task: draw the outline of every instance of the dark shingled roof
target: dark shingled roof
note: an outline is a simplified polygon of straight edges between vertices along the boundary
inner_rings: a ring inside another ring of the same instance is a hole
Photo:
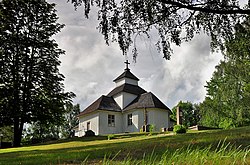
[[[139,81],[139,79],[134,75],[130,72],[130,69],[125,69],[125,71],[119,76],[114,80],[113,79],[114,82],[121,79],[126,77],[127,78],[128,78]]]
[[[80,116],[93,112],[97,110],[103,110],[114,111],[121,112],[121,108],[120,107],[115,101],[112,97],[102,96],[94,102],[78,115],[79,116]]]
[[[147,93],[142,94],[139,96],[124,109],[124,111],[132,109],[141,108],[158,108],[167,110],[171,112],[169,108],[156,97],[153,93],[149,92]]]
[[[140,94],[146,93],[146,91],[140,87],[136,85],[128,84],[126,84],[126,83],[122,85],[117,87],[110,92],[107,96],[111,97],[121,92],[125,92],[137,95],[142,95]]]

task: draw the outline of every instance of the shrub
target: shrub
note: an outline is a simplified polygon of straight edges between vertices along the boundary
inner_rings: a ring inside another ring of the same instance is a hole
[[[89,131],[86,131],[84,136],[87,137],[95,136],[95,133],[91,130],[87,130]]]
[[[235,128],[235,125],[232,119],[225,119],[221,121],[220,120],[219,127],[220,128],[226,129]]]
[[[114,134],[110,134],[109,136],[108,134],[108,140],[114,139],[115,137],[115,135]]]
[[[173,131],[178,134],[182,133],[186,133],[186,129],[184,125],[175,125]]]
[[[140,133],[144,132],[142,127],[140,130]]]
[[[154,129],[155,131],[155,126],[151,124],[149,126],[149,132],[152,133],[153,133]]]

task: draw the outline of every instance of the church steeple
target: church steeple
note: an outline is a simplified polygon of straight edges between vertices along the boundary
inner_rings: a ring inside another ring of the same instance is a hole
[[[130,64],[127,59],[124,63],[126,64],[126,68],[125,68],[123,73],[114,80],[114,81],[116,84],[116,86],[119,86],[125,84],[125,83],[134,85],[138,85],[138,83],[139,79],[133,74],[130,72],[129,65]]]
[[[116,88],[111,91],[108,95],[109,97],[113,97],[116,102],[121,108],[122,109],[126,107],[128,105],[136,98],[141,94],[147,92],[139,86],[138,87],[138,83],[139,79],[133,74],[131,72],[129,68],[129,64],[130,64],[127,59],[124,63],[125,63],[125,68],[123,73],[114,80],[114,81],[116,84]]]

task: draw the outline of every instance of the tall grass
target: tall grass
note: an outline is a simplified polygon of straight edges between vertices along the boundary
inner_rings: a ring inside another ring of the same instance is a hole
[[[103,137],[81,138],[77,138],[33,146],[29,146],[17,148],[0,149],[0,165],[12,165],[21,164],[30,165],[37,164],[41,165],[54,164],[119,164],[140,164],[144,165],[151,164],[210,164],[250,164],[250,126],[247,127],[237,128],[229,130],[191,131],[186,134],[177,135],[163,134],[154,134],[150,136],[146,134],[127,134],[115,135],[114,139],[107,140],[107,136]]]
[[[99,164],[107,165],[114,164],[129,165],[133,164],[138,165],[165,165],[172,164],[176,165],[181,164],[181,165],[186,164],[204,165],[208,164],[210,165],[217,164],[215,165],[222,164],[250,164],[249,160],[247,160],[247,155],[249,157],[250,149],[241,149],[241,147],[236,147],[230,143],[226,143],[225,140],[219,142],[216,148],[211,145],[205,148],[195,148],[191,145],[186,148],[177,149],[173,152],[168,150],[162,155],[158,155],[153,152],[151,154],[147,155],[144,154],[143,158],[139,160],[134,159],[131,157],[129,155],[122,160],[116,159],[117,156],[118,158],[119,152],[112,158],[105,156],[104,160]],[[87,159],[82,164],[88,164]]]

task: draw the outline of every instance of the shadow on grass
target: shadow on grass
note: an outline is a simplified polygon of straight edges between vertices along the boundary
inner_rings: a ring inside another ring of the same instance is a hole
[[[20,151],[5,153],[0,154],[0,165],[13,164],[79,164],[87,158],[88,161],[99,162],[103,160],[105,156],[112,158],[119,152],[116,158],[118,160],[122,160],[128,156],[132,159],[138,160],[143,159],[145,154],[150,154],[153,152],[157,155],[163,155],[167,149],[169,153],[174,153],[178,149],[182,148],[184,149],[190,147],[190,145],[195,149],[203,149],[211,146],[211,150],[216,150],[217,145],[220,141],[224,141],[231,144],[236,148],[240,146],[243,149],[249,149],[250,141],[250,127],[247,127],[247,129],[225,130],[208,131],[195,133],[191,133],[179,135],[169,136],[160,136],[154,135],[150,137],[146,137],[138,138],[133,141],[126,141],[126,139],[117,139],[108,141],[108,140],[101,139],[105,137],[87,138],[86,139],[78,138],[74,139],[74,141],[84,142],[89,141],[87,142],[93,141],[93,145],[91,144],[86,146],[76,147],[71,147],[59,149],[41,150],[24,151]],[[94,141],[99,141],[104,142],[99,144],[95,144]],[[66,141],[71,143],[72,141]]]
[[[57,144],[69,142],[76,141],[86,142],[90,141],[105,140],[107,139],[107,136],[96,136],[92,137],[74,137],[65,139],[55,140],[50,141],[46,142],[39,143],[33,144],[29,144],[21,146],[23,147],[37,146],[46,145],[53,144]]]

